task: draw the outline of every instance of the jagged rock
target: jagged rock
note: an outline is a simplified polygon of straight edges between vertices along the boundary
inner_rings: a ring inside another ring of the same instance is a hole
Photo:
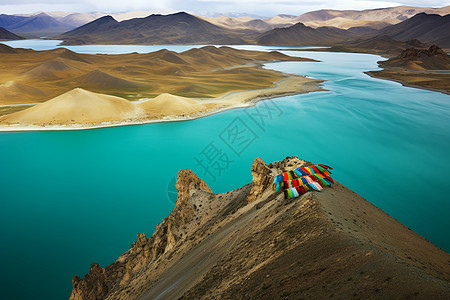
[[[201,190],[206,191],[212,193],[212,191],[202,179],[199,179],[197,175],[191,170],[187,169],[188,170],[180,170],[177,176],[176,188],[178,193],[176,204],[178,206],[184,205],[189,197],[191,191],[196,190]]]
[[[450,70],[450,56],[435,44],[426,49],[409,48],[402,51],[400,55],[393,57],[386,61],[379,62],[380,66],[388,69],[393,68],[404,68],[400,71],[407,70],[421,71],[432,70]],[[430,79],[429,82],[435,81],[434,79]],[[420,81],[414,80],[415,84]],[[383,72],[381,71],[375,71],[378,72]],[[445,84],[441,86],[445,86]]]
[[[408,58],[413,59],[423,57],[439,56],[443,57],[447,57],[447,53],[445,53],[442,49],[435,45],[433,45],[426,49],[408,48],[402,51],[402,53],[397,57],[400,58]]]
[[[98,264],[93,263],[90,270],[82,280],[77,276],[72,277],[73,289],[70,300],[91,300],[104,299],[110,290],[118,286],[124,288],[132,281],[134,277],[151,263],[162,255],[173,249],[187,224],[193,219],[195,202],[191,197],[193,193],[199,193],[198,199],[207,198],[214,194],[204,181],[198,178],[192,170],[188,169],[179,171],[177,178],[176,186],[178,193],[176,204],[170,215],[158,224],[153,235],[148,239],[144,233],[138,233],[136,242],[132,244],[129,250],[121,255],[116,262],[105,268],[100,268]]]
[[[108,288],[105,282],[104,273],[104,269],[100,268],[98,263],[92,263],[90,269],[89,273],[82,280],[78,276],[74,276],[72,280],[73,290],[70,299],[78,299],[93,300],[102,299],[106,296],[108,292]]]
[[[269,167],[265,163],[263,159],[259,157],[257,157],[252,164],[251,169],[253,180],[252,179],[253,185],[247,200],[249,204],[259,198],[267,188],[271,186],[271,183],[273,179],[270,175],[271,171]]]

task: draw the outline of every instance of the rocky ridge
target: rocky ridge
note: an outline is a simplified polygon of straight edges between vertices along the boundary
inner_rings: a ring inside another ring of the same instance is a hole
[[[448,57],[447,53],[442,50],[442,49],[435,45],[431,45],[428,49],[424,49],[410,48],[403,50],[401,54],[397,57],[402,58],[414,58],[427,57],[438,56],[446,58]]]
[[[88,299],[297,299],[302,298],[321,299],[325,297],[350,298],[407,298],[426,299],[430,297],[443,299],[450,296],[450,255],[407,228],[350,190],[338,183],[320,192],[311,192],[296,198],[285,200],[281,192],[273,193],[270,176],[299,167],[311,164],[296,157],[288,157],[284,160],[266,165],[262,158],[256,158],[251,168],[253,179],[252,183],[230,192],[215,195],[209,187],[190,170],[183,170],[178,173],[176,187],[179,193],[172,213],[158,225],[153,235],[148,239],[144,234],[139,234],[136,242],[114,263],[102,269],[95,262],[84,279],[74,276],[71,300]]]
[[[450,70],[450,56],[444,51],[436,45],[432,45],[427,48],[409,48],[405,49],[397,56],[390,59],[386,61],[380,62],[380,66],[391,68],[397,68],[401,67],[410,70]]]
[[[178,194],[175,207],[170,215],[157,226],[153,235],[149,238],[146,237],[145,233],[137,234],[137,239],[135,243],[131,245],[130,249],[121,255],[116,262],[104,268],[100,268],[97,263],[92,263],[90,270],[86,276],[82,279],[75,275],[72,280],[73,290],[70,299],[102,299],[116,290],[128,285],[131,279],[144,271],[148,264],[156,261],[161,255],[170,251],[178,241],[188,234],[193,229],[188,227],[190,220],[196,215],[195,210],[199,211],[194,202],[190,201],[192,194],[196,195],[196,203],[200,203],[214,195],[209,187],[190,170],[182,170],[178,173],[176,186]]]

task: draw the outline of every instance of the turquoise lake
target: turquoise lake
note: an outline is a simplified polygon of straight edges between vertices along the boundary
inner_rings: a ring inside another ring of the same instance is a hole
[[[98,262],[102,267],[111,263],[135,241],[137,232],[145,232],[149,237],[158,223],[169,214],[174,205],[174,180],[178,170],[190,168],[217,193],[237,188],[251,181],[250,167],[255,157],[260,156],[268,163],[294,154],[307,160],[332,166],[334,178],[361,195],[407,226],[448,252],[450,248],[450,187],[447,177],[450,172],[450,96],[441,93],[404,87],[394,82],[372,78],[362,72],[378,69],[377,63],[382,57],[367,54],[285,51],[286,54],[313,58],[322,62],[287,62],[266,64],[267,68],[326,80],[324,86],[328,91],[278,98],[261,102],[251,108],[236,109],[192,121],[163,123],[79,131],[60,131],[0,133],[0,228],[2,266],[0,291],[1,299],[66,299],[70,296],[72,275],[85,276],[91,262]],[[146,52],[166,48],[176,51],[183,51],[193,46],[72,46],[70,50],[86,53]],[[44,50],[56,47],[56,41],[21,41],[10,45]],[[205,151],[214,149],[227,158],[221,169],[207,164]],[[237,126],[246,129],[245,143],[238,145],[229,138],[230,129]],[[279,47],[239,46],[240,49],[272,50]]]

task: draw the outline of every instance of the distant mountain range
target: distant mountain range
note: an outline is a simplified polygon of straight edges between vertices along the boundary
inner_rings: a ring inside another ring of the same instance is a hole
[[[259,36],[257,40],[257,44],[270,45],[330,45],[334,43],[352,42],[357,38],[365,37],[386,36],[402,42],[414,39],[429,43],[433,43],[445,48],[450,47],[450,15],[443,16],[432,14],[420,13],[395,25],[391,25],[380,30],[371,31],[369,36],[367,36],[368,31],[364,31],[359,32],[354,29],[344,30],[333,27],[322,27],[314,28],[306,26],[300,22],[287,28],[279,28],[268,31]]]
[[[300,22],[287,28],[276,28],[260,35],[256,40],[258,44],[267,45],[329,45],[347,39],[350,34],[348,31],[333,27],[325,27],[313,28],[305,25]]]
[[[145,18],[137,18],[120,22],[109,16],[102,17],[78,28],[65,33],[57,38],[65,40],[64,44],[201,44],[250,44],[273,45],[335,45],[380,36],[385,36],[390,39],[384,39],[383,44],[390,44],[386,41],[392,39],[400,42],[391,44],[397,49],[399,45],[412,39],[417,39],[423,42],[437,44],[442,47],[450,47],[450,15],[443,16],[432,14],[420,13],[395,25],[391,25],[379,30],[368,27],[356,27],[346,30],[334,27],[326,26],[314,28],[300,22],[287,28],[276,28],[262,33],[239,26],[218,26],[198,17],[183,12],[169,15],[152,15]],[[292,16],[280,16],[279,18],[288,19]]]
[[[238,30],[231,30],[215,25],[197,17],[183,12],[167,15],[151,15],[145,18],[137,18],[120,22],[116,21],[112,16],[105,16],[71,31],[65,33],[57,38],[63,39],[70,44],[76,44],[93,43],[97,44],[108,43],[128,44],[132,43],[137,44],[249,44],[248,40],[245,39],[246,35],[255,33]]]
[[[354,10],[321,10],[309,12],[299,16],[282,14],[268,18],[264,18],[246,13],[228,13],[224,14],[212,13],[204,13],[199,18],[220,27],[233,30],[249,30],[262,33],[272,29],[289,27],[300,22],[307,26],[314,28],[323,27],[335,27],[343,29],[361,30],[374,29],[378,30],[390,25],[399,23],[421,12],[443,15],[450,14],[450,6],[439,8],[400,6],[399,7],[374,9],[358,11]],[[134,11],[123,13],[108,14],[99,12],[89,13],[57,12],[38,12],[33,14],[11,15],[0,14],[0,26],[14,33],[31,37],[37,37],[44,36],[53,37],[86,24],[104,16],[110,15],[119,22],[136,18],[145,18],[153,14],[167,14],[174,13],[170,10],[154,10],[152,11]]]
[[[295,21],[304,23],[304,24],[312,27],[331,26],[347,29],[353,27],[367,26],[379,29],[388,25],[396,24],[409,18],[419,13],[436,14],[443,15],[450,14],[450,6],[439,8],[423,7],[400,6],[396,7],[372,9],[359,11],[355,10],[321,10],[309,12],[297,17]]]
[[[70,30],[75,27],[61,22],[44,13],[39,14],[28,17],[22,16],[0,15],[0,26],[12,32],[26,36],[31,37],[50,36],[54,36]]]
[[[399,23],[419,13],[424,12],[430,14],[436,14],[443,15],[450,14],[450,6],[439,8],[400,6],[399,7],[372,9],[359,11],[353,10],[319,10],[306,13],[299,16],[282,14],[270,18],[260,19],[247,16],[232,17],[228,16],[201,17],[214,24],[228,28],[250,29],[262,32],[277,28],[289,27],[300,22],[307,26],[314,28],[321,27],[335,27],[343,29],[347,29],[357,27],[367,27],[376,29],[380,29],[390,25]]]
[[[377,36],[384,36],[402,42],[416,39],[429,44],[433,43],[445,48],[450,48],[449,20],[450,6],[439,8],[424,8],[402,6],[398,7],[358,11],[348,10],[343,11],[331,10],[323,10],[306,13],[300,16],[282,15],[264,19],[253,18],[247,15],[208,17],[201,17],[182,12],[167,15],[155,14],[145,16],[147,12],[131,12],[112,16],[104,16],[100,13],[83,14],[58,12],[27,15],[0,15],[0,26],[13,33],[27,37],[44,35],[63,39],[65,44],[251,44],[274,45],[341,45],[347,42],[353,43],[358,40],[370,39]],[[420,13],[425,11],[438,14]],[[76,27],[77,23],[83,25]],[[382,42],[386,44],[386,38]]]
[[[439,45],[441,47],[450,48],[450,14],[443,16],[432,14],[420,13],[400,23],[385,28],[380,31],[380,34],[384,34],[394,39],[401,41],[406,41],[412,39],[417,39],[423,42],[431,43]]]

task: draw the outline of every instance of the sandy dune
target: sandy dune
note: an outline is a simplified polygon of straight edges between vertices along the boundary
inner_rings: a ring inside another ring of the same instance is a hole
[[[26,84],[20,83],[13,81],[8,81],[4,83],[0,83],[0,103],[6,103],[14,105],[15,104],[24,103],[24,99],[32,98],[37,96],[40,97],[47,97],[48,95],[40,89],[30,86]]]
[[[0,117],[0,123],[12,124],[16,123],[33,125],[56,124],[65,124],[101,122],[107,122],[132,118],[142,115],[142,111],[132,103],[124,99],[114,96],[99,94],[78,88],[50,100],[46,102],[16,113]]]
[[[76,129],[85,129],[136,124],[141,124],[165,121],[176,121],[192,119],[209,115],[232,108],[252,106],[258,101],[279,96],[305,93],[323,90],[320,85],[321,81],[298,76],[292,76],[275,83],[271,88],[230,92],[219,97],[198,99],[193,99],[165,93],[144,102],[131,102],[122,98],[88,91],[78,88],[33,107],[6,115],[0,117],[0,131],[49,130]]]
[[[138,104],[144,111],[151,114],[155,114],[168,115],[175,114],[192,113],[201,111],[205,109],[205,106],[196,100],[164,93],[160,95],[155,98],[142,103]]]
[[[235,107],[251,106],[258,100],[289,94],[297,94],[320,90],[321,81],[287,74],[262,68],[262,63],[276,61],[298,61],[311,60],[288,56],[275,51],[267,52],[238,50],[230,47],[220,47],[209,46],[178,53],[164,49],[159,51],[144,54],[102,55],[77,54],[66,49],[57,49],[49,51],[36,51],[20,49],[19,53],[10,53],[1,55],[0,66],[6,70],[0,74],[0,104],[12,107],[0,112],[8,114],[0,117],[0,130],[67,129],[81,129],[165,121],[193,119]],[[10,104],[33,104],[43,102],[33,107],[12,105]],[[132,102],[140,99],[151,99],[145,102]]]
[[[272,86],[274,82],[286,77],[286,74],[261,68],[262,63],[273,61],[304,61],[309,59],[288,56],[277,52],[266,52],[238,50],[228,47],[219,47],[209,46],[178,53],[164,49],[159,51],[142,54],[135,53],[116,55],[103,55],[79,54],[63,48],[45,51],[37,51],[11,48],[5,45],[0,45],[0,85],[13,81],[42,91],[43,93],[32,94],[18,90],[14,93],[0,95],[0,105],[43,102],[76,88],[82,88],[98,93],[114,95],[130,100],[136,100],[144,98],[153,98],[163,93],[169,93],[192,98],[207,98],[219,96],[231,91],[260,89]],[[244,67],[245,72],[237,74],[220,72],[222,69]]]
[[[95,70],[76,79],[75,79],[77,83],[81,86],[88,88],[113,89],[133,89],[142,88],[146,86],[145,84],[137,83],[113,76],[99,70]]]
[[[69,76],[76,76],[82,74],[82,71],[68,64],[67,62],[60,58],[50,60],[46,61],[38,66],[25,73],[24,75],[32,79],[45,81],[50,80],[55,80],[63,78]]]

